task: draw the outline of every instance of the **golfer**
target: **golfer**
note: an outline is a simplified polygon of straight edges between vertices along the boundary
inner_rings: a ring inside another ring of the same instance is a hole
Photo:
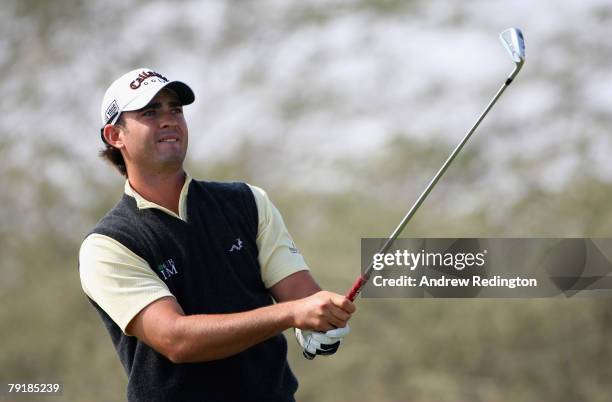
[[[186,83],[170,80],[155,70],[140,68],[118,78],[106,91],[101,108],[103,149],[100,155],[115,166],[127,179],[122,197],[84,239],[79,252],[79,269],[82,288],[102,319],[128,376],[127,399],[133,401],[293,401],[298,384],[287,363],[287,343],[281,332],[292,327],[306,356],[333,354],[349,330],[347,324],[356,306],[344,296],[321,290],[311,276],[304,260],[289,234],[278,211],[262,189],[243,183],[225,183],[200,181],[190,177],[183,167],[188,145],[188,130],[182,107],[194,102],[194,93]]]

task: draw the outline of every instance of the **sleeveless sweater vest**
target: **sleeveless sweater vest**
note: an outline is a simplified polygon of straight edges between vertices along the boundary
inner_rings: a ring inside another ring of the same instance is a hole
[[[92,232],[113,238],[147,261],[152,270],[164,281],[187,315],[198,314],[225,314],[250,310],[272,304],[273,300],[262,282],[256,243],[258,227],[258,213],[254,197],[249,187],[243,183],[216,183],[191,180],[187,198],[187,220],[183,221],[156,209],[138,209],[134,198],[124,194],[119,202],[96,226]],[[290,369],[286,358],[287,346],[284,336],[279,334],[234,356],[210,362],[175,364],[133,336],[127,336],[94,301],[90,300],[102,318],[128,376],[127,396],[129,401],[292,401],[298,383]]]

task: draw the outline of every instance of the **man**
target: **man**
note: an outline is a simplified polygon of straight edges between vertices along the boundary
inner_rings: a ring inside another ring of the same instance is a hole
[[[127,397],[131,401],[293,401],[297,383],[286,361],[287,347],[282,331],[293,327],[306,357],[333,354],[348,331],[347,322],[355,310],[354,304],[341,295],[321,290],[309,273],[308,268],[287,231],[280,215],[263,190],[243,183],[220,183],[195,181],[182,169],[188,143],[188,131],[182,108],[194,101],[194,93],[185,83],[169,80],[153,70],[142,68],[123,75],[107,89],[102,105],[102,138],[106,147],[100,154],[126,176],[125,193],[119,202],[95,227],[82,243],[79,256],[80,277],[84,291],[102,318],[128,376]]]

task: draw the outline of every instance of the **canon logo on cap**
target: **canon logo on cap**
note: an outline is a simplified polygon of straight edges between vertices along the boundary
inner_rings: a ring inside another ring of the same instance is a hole
[[[152,71],[147,71],[140,73],[137,78],[130,83],[130,88],[133,89],[138,89],[144,81],[148,78],[153,77],[157,77],[164,81],[164,82],[168,82],[168,79],[160,74],[156,72]]]

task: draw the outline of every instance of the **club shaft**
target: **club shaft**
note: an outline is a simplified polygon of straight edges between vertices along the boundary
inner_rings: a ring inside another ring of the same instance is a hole
[[[436,184],[460,151],[478,127],[495,103],[512,81],[510,78],[500,88],[481,114],[475,123],[456,147],[430,182],[390,236],[377,253],[382,254],[386,253],[412,218],[431,191]],[[368,281],[373,271],[373,263],[371,262],[368,268],[354,283],[352,287],[346,295],[349,300],[354,301],[363,287]]]

